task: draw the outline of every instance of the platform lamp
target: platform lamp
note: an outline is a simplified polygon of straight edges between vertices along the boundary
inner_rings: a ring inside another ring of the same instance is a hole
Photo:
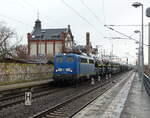
[[[148,24],[148,68],[150,71],[150,21]],[[146,16],[149,17],[150,17],[150,7],[146,9]],[[150,78],[150,75],[149,76]]]
[[[136,8],[137,8],[141,6],[141,11],[142,9],[141,13],[142,11],[141,15],[142,13],[141,21],[141,25],[142,23],[141,28],[141,38],[142,42],[141,40],[142,46],[141,44],[142,51],[141,49],[142,55],[141,53],[142,57],[142,70],[141,68],[142,73],[142,77],[141,78],[143,82],[144,74],[144,57],[143,44],[144,34],[143,36],[144,29],[143,25],[144,23],[144,22],[143,18],[144,20],[143,13],[143,4],[139,2],[135,2],[131,5]]]

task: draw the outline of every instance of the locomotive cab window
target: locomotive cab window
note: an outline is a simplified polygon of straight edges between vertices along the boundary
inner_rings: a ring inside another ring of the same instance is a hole
[[[74,58],[71,56],[67,56],[66,59],[67,63],[68,61],[69,63],[74,61]]]
[[[84,58],[80,58],[80,63],[87,63],[87,59]]]
[[[61,56],[57,56],[56,59],[57,64],[58,63],[62,63],[63,59],[63,57]]]
[[[92,64],[94,64],[94,60],[90,59],[89,58],[89,63]]]

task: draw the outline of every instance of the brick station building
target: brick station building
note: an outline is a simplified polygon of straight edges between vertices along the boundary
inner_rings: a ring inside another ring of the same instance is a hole
[[[46,57],[53,56],[56,54],[65,52],[72,51],[73,46],[73,42],[74,42],[72,33],[69,24],[67,28],[48,29],[42,29],[41,24],[41,22],[38,18],[35,22],[35,27],[34,25],[33,31],[32,33],[28,33],[27,35],[28,41],[28,54],[32,57],[37,57],[41,55]]]

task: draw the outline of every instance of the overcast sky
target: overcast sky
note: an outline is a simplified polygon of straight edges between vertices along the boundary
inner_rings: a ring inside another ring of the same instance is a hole
[[[34,23],[37,18],[37,14],[39,10],[39,17],[42,23],[42,28],[65,28],[69,24],[71,25],[71,29],[77,44],[85,44],[85,36],[86,32],[90,32],[92,45],[94,47],[97,45],[102,45],[101,49],[105,49],[108,54],[110,53],[112,45],[113,43],[113,53],[118,56],[123,57],[129,56],[129,61],[135,62],[135,56],[137,44],[133,41],[126,39],[113,40],[109,38],[103,38],[106,37],[123,37],[123,36],[109,29],[104,27],[105,23],[107,25],[141,25],[141,8],[135,8],[130,5],[134,2],[140,2],[144,4],[144,24],[148,24],[150,22],[150,18],[146,18],[145,13],[145,9],[150,6],[150,0],[136,0],[138,1],[132,0],[1,0],[0,9],[0,21],[3,21],[9,27],[15,30],[19,35],[24,37],[22,43],[23,44],[27,44],[26,34],[33,30]],[[139,30],[142,28],[139,26],[115,26],[114,29],[139,40],[139,35],[134,33],[135,30]],[[148,36],[147,31],[149,27],[145,26],[144,31],[144,42],[147,43],[148,41]],[[147,47],[145,47],[145,63],[147,63]]]

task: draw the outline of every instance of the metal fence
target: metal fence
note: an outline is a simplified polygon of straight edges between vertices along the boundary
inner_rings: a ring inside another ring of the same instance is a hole
[[[144,73],[143,83],[148,94],[150,97],[150,78],[145,74]]]

